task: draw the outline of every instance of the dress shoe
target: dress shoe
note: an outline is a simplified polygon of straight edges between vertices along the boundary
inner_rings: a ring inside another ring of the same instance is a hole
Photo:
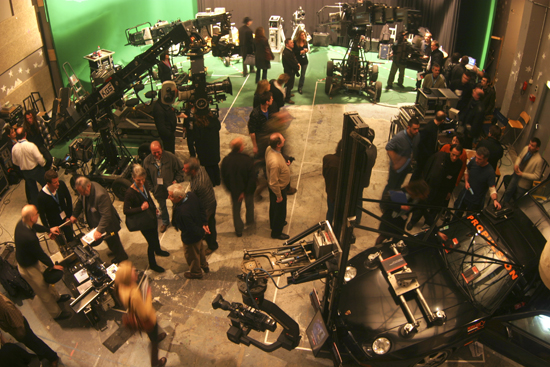
[[[160,250],[161,251],[157,251],[156,254],[157,256],[166,257],[170,256],[170,253],[168,251]]]
[[[207,256],[211,254],[215,251],[216,251],[216,249],[214,250],[210,249],[209,247],[208,249],[206,249],[205,253]]]
[[[238,237],[242,237],[243,233],[242,235],[242,232],[236,232],[236,236]]]
[[[290,236],[286,234],[282,233],[276,236],[272,235],[271,236],[272,238],[282,240],[286,240],[290,238]]]
[[[150,265],[150,269],[158,273],[162,273],[166,271],[165,270],[163,267],[156,265]]]
[[[163,341],[166,338],[167,334],[166,332],[161,332],[163,333],[158,334],[157,338],[157,342],[159,343]]]
[[[190,272],[185,272],[184,275],[185,278],[190,279],[202,279],[202,275],[195,275]]]
[[[393,88],[392,85],[387,85],[385,89],[388,90],[392,89]]]
[[[210,271],[209,267],[201,267],[201,269],[202,269],[204,273],[209,273]]]
[[[405,88],[403,84],[398,83],[397,85],[396,83],[397,86],[401,88]]]
[[[287,195],[294,195],[297,191],[297,189],[293,187],[290,187],[287,191]]]
[[[59,303],[65,302],[71,299],[71,296],[68,294],[62,294],[58,300],[56,301]]]
[[[289,100],[287,101],[284,102],[292,105],[296,103],[295,102],[291,100]]]
[[[168,227],[168,225],[162,224],[159,229],[159,231],[160,233],[164,233]]]
[[[58,321],[70,318],[72,315],[73,314],[67,311],[63,310],[60,314],[60,315],[54,318],[55,321]]]
[[[298,91],[299,94],[303,94],[302,88],[299,88]]]
[[[158,362],[153,366],[156,367],[163,367],[165,366],[167,361],[166,357],[163,357],[158,360]]]
[[[291,93],[290,97],[294,97],[296,95],[293,93]]]

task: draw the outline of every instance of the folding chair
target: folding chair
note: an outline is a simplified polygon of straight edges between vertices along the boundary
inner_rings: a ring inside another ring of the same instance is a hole
[[[525,129],[530,120],[530,116],[524,111],[522,111],[518,120],[508,120],[508,125],[509,127],[514,129],[514,131],[520,129],[520,133],[513,142],[512,145],[514,145],[521,135],[521,134]]]

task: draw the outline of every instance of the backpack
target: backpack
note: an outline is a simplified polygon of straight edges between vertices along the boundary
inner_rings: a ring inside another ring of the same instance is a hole
[[[8,257],[14,250],[12,245],[7,245],[6,250],[9,254],[0,256],[0,282],[12,298],[19,297],[23,299],[33,298],[35,294],[32,288],[20,274],[17,268],[9,263],[4,257]]]

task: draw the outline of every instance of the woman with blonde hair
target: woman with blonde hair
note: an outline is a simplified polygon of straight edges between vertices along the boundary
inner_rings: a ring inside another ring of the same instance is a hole
[[[116,272],[115,283],[119,300],[128,311],[128,315],[134,316],[141,331],[146,332],[152,344],[151,353],[151,367],[159,367],[166,366],[166,357],[158,358],[158,344],[166,337],[166,333],[158,334],[158,326],[155,309],[153,307],[151,289],[148,283],[141,285],[148,288],[143,292],[137,284],[138,276],[135,268],[130,261],[127,260],[120,263]]]
[[[271,87],[271,86],[268,80],[264,79],[258,82],[257,85],[255,93],[254,92],[253,108],[255,108],[260,105],[260,95],[261,95],[265,92],[270,91]]]
[[[307,41],[307,35],[303,30],[299,30],[296,34],[294,41],[294,46],[293,51],[300,66],[300,77],[298,85],[298,93],[302,94],[303,93],[302,89],[304,84],[306,72],[308,61],[307,53],[309,53],[309,45]]]
[[[261,79],[267,80],[267,70],[270,69],[270,62],[274,57],[265,34],[265,31],[263,27],[257,27],[255,34],[255,39],[254,39],[256,51],[255,52],[255,65],[257,69],[256,74],[256,83],[260,82],[260,70],[262,71],[262,75]]]

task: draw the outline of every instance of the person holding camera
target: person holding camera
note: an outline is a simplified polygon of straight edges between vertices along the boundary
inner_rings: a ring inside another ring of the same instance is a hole
[[[175,147],[177,119],[180,118],[188,118],[184,113],[177,114],[175,109],[172,105],[174,102],[177,95],[177,92],[175,83],[171,81],[165,81],[158,100],[154,103],[153,110],[153,115],[156,127],[163,144],[164,151],[165,150],[175,154]]]

